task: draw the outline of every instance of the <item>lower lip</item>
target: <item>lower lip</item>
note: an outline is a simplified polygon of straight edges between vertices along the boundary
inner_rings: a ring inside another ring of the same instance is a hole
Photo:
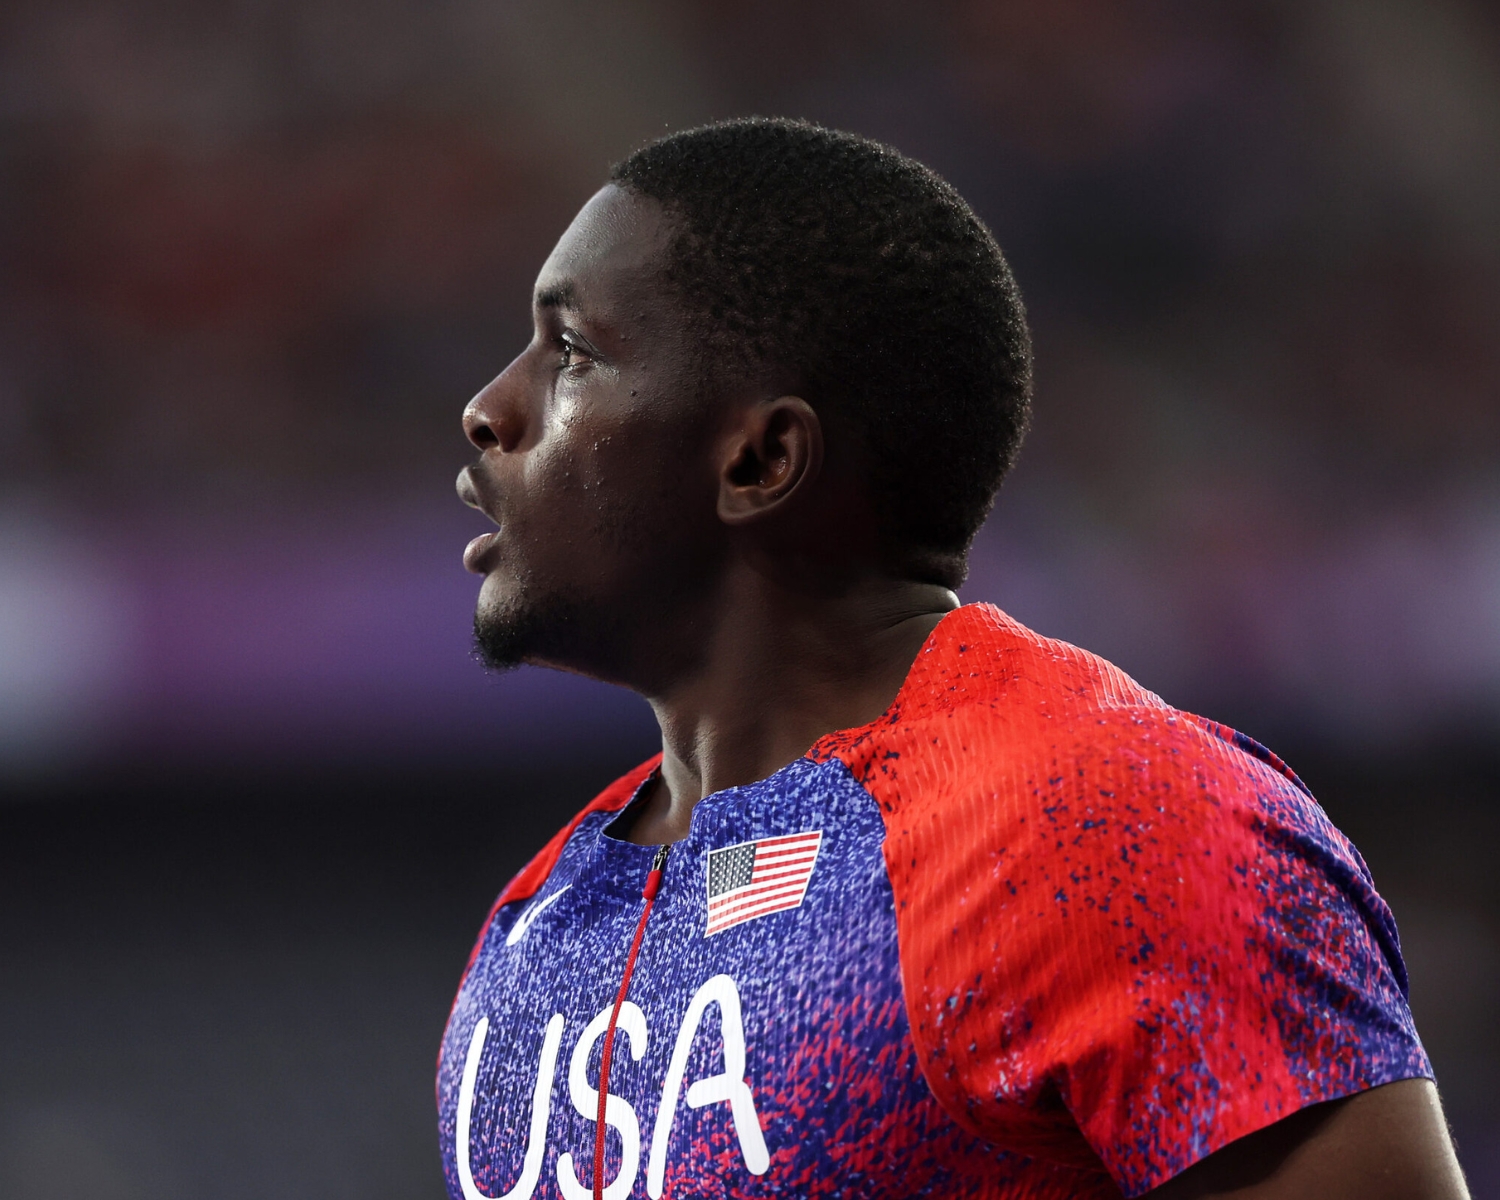
[[[483,534],[471,540],[466,547],[463,556],[463,563],[466,570],[478,574],[484,574],[485,570],[480,561],[486,552],[493,544],[498,535],[498,531]]]

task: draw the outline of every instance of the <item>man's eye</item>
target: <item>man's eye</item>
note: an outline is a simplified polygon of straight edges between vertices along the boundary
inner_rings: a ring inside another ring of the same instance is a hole
[[[580,365],[588,360],[588,352],[581,346],[571,340],[565,338],[560,341],[561,348],[560,369],[566,369]]]

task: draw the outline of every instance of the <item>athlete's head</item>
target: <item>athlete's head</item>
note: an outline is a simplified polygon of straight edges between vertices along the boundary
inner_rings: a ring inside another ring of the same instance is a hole
[[[480,649],[495,666],[528,659],[612,675],[644,612],[685,614],[734,558],[808,576],[809,586],[831,586],[827,573],[857,568],[956,587],[964,575],[966,552],[1025,433],[1030,395],[1030,344],[1017,288],[996,242],[956,192],[928,169],[879,143],[799,122],[758,119],[717,124],[663,138],[625,159],[564,234],[536,280],[533,342],[467,407],[464,426],[482,457],[460,477],[460,492],[498,521],[501,530],[471,545],[468,565],[486,575],[475,623]]]

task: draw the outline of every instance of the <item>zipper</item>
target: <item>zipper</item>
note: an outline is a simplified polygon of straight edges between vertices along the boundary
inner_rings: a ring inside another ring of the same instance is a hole
[[[658,847],[641,894],[645,902],[626,961],[621,982],[604,1038],[601,1060],[594,1155],[593,1200],[603,1200],[603,1177],[606,1136],[605,1112],[609,1090],[609,1077],[618,1018],[625,1000],[650,913],[660,888],[670,845],[665,844]]]

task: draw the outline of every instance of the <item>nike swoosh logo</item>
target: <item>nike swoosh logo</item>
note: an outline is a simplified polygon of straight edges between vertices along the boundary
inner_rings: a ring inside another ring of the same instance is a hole
[[[506,945],[513,946],[523,938],[534,921],[572,886],[565,885],[545,899],[534,904],[520,916],[507,934]]]

